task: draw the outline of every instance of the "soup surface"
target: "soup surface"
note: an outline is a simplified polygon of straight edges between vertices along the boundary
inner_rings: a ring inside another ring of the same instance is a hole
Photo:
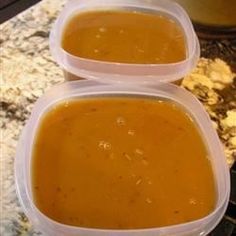
[[[167,63],[174,63],[185,59],[186,55],[185,40],[183,32],[180,26],[174,21],[166,16],[154,14],[150,14],[138,12],[126,11],[90,11],[73,16],[66,25],[62,39],[62,47],[69,53],[79,57],[112,62],[152,64]]]
[[[215,205],[215,189],[213,173],[210,162],[207,157],[208,153],[201,137],[191,118],[183,111],[171,102],[145,98],[111,97],[97,97],[78,100],[65,101],[56,105],[44,115],[39,126],[33,150],[32,169],[32,178],[33,198],[36,205],[45,215],[57,221],[65,224],[95,228],[118,229],[131,229],[164,226],[191,221],[205,216],[213,210]]]

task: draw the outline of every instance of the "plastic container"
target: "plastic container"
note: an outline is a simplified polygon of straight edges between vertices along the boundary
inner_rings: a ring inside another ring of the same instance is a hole
[[[182,7],[175,3],[167,0],[158,0],[154,1],[146,0],[92,0],[70,0],[58,17],[51,31],[50,38],[50,47],[52,55],[58,64],[64,69],[66,79],[71,80],[82,78],[98,79],[103,81],[118,82],[130,82],[141,83],[157,81],[170,82],[180,79],[194,68],[199,58],[200,52],[199,43],[191,22],[187,14]],[[186,50],[187,56],[185,60],[176,63],[162,64],[131,64],[121,63],[105,62],[77,57],[66,52],[61,46],[61,40],[64,27],[72,15],[93,9],[91,10],[108,9],[124,9],[162,14],[166,15],[178,23],[182,27],[186,42]]]
[[[159,83],[142,86],[135,84],[131,85],[119,84],[105,84],[90,80],[69,82],[56,86],[48,92],[37,101],[30,117],[25,127],[19,142],[16,155],[15,168],[15,177],[18,196],[27,216],[36,227],[47,235],[51,236],[55,235],[59,236],[63,235],[70,236],[74,235],[89,236],[165,236],[181,236],[202,236],[208,234],[218,223],[222,217],[226,209],[229,199],[230,185],[229,172],[221,143],[216,133],[211,124],[211,122],[201,103],[188,92],[178,86],[170,84]],[[180,105],[192,118],[195,123],[198,127],[209,152],[209,157],[213,168],[216,186],[217,202],[215,210],[205,217],[198,220],[187,223],[165,227],[135,230],[107,230],[84,228],[65,225],[54,221],[47,217],[39,211],[32,200],[31,177],[31,156],[35,134],[42,116],[54,104],[59,101],[74,98],[72,99],[94,96],[101,96],[103,95],[133,95],[139,96],[143,95],[152,97],[168,99]]]

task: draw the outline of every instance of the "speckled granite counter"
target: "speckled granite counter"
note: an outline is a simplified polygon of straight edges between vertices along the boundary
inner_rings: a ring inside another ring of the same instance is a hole
[[[55,84],[64,81],[61,69],[54,62],[49,52],[48,37],[51,26],[62,6],[65,1],[49,0],[44,0],[39,4],[7,22],[1,25],[1,33],[0,37],[1,51],[1,74],[0,100],[1,108],[0,112],[1,142],[0,164],[1,182],[1,194],[0,199],[1,203],[0,230],[0,234],[5,236],[22,235],[36,235],[40,234],[33,229],[24,214],[18,202],[15,191],[14,178],[14,168],[13,170],[15,150],[18,138],[24,124],[29,115],[33,105],[37,98],[43,94],[46,90]],[[206,108],[212,119],[214,127],[216,128],[224,146],[229,165],[231,164],[236,155],[236,85],[235,76],[226,64],[220,60],[213,61],[201,59],[196,70],[190,75],[185,78],[182,85],[196,95]],[[232,48],[235,49],[235,43]]]

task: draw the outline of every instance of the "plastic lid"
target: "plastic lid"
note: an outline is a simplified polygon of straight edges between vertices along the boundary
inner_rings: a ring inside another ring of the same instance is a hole
[[[198,39],[195,33],[191,22],[186,12],[176,3],[165,0],[158,0],[154,1],[146,0],[102,0],[92,0],[88,1],[84,0],[70,0],[66,5],[56,21],[51,31],[50,38],[50,47],[52,55],[58,64],[66,71],[79,77],[83,77],[93,79],[112,82],[141,83],[162,81],[160,82],[172,82],[180,79],[191,71],[195,67],[200,55],[200,48]],[[108,62],[99,61],[77,57],[70,54],[61,48],[61,40],[64,27],[68,20],[73,14],[85,11],[90,9],[121,8],[121,7],[138,11],[155,11],[169,16],[182,26],[186,41],[186,47],[187,55],[185,60],[176,63],[162,64],[132,64]]]

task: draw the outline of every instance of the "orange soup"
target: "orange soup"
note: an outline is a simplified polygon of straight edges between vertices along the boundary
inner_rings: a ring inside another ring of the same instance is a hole
[[[45,215],[59,222],[70,225],[95,228],[112,229],[135,229],[165,226],[187,222],[201,218],[207,215],[214,209],[216,201],[215,185],[212,167],[208,157],[208,152],[197,127],[190,116],[177,105],[169,101],[153,99],[145,97],[95,97],[64,101],[53,106],[41,119],[33,146],[32,167],[32,180],[33,198],[36,205]]]
[[[62,48],[73,55],[84,58],[112,62],[147,64],[172,63],[186,59],[186,55],[185,38],[182,29],[178,23],[166,16],[158,14],[151,14],[134,11],[125,11],[106,10],[102,11],[90,11],[78,14],[71,18],[65,27],[62,39]]]

